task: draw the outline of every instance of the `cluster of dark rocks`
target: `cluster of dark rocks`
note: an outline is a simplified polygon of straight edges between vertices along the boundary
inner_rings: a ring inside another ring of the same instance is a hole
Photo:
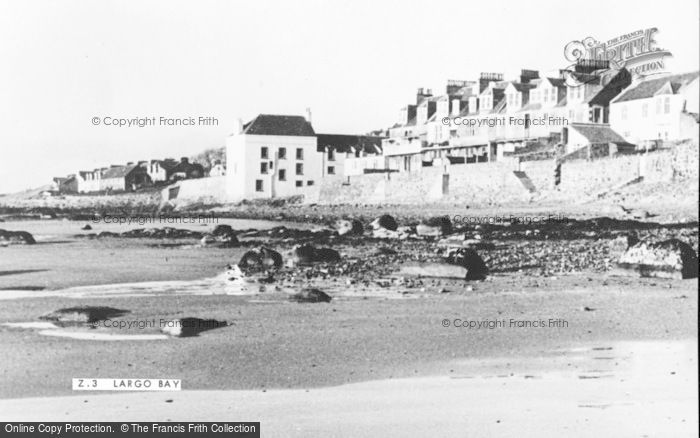
[[[29,233],[25,231],[15,231],[0,229],[0,246],[13,245],[35,244],[36,242],[33,236]]]

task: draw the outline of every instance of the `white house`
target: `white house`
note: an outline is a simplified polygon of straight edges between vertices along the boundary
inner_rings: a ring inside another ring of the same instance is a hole
[[[382,153],[381,145],[384,137],[376,136],[364,136],[332,134],[317,134],[317,150],[322,156],[322,177],[343,176],[357,174],[357,159],[368,157],[376,157]],[[346,163],[351,163],[348,169],[346,169]]]
[[[209,177],[225,176],[226,172],[226,170],[224,164],[220,161],[222,160],[215,160],[209,172]]]
[[[632,84],[611,102],[610,117],[611,127],[631,143],[642,144],[656,140],[671,141],[698,138],[698,115],[700,111],[698,105],[699,83],[700,72],[696,71],[690,73],[670,75],[645,80]]]
[[[239,127],[239,131],[226,139],[226,188],[228,196],[232,200],[263,198],[286,197],[304,194],[305,189],[318,183],[322,175],[323,155],[317,152],[317,139],[310,122],[302,116],[276,115],[261,114],[248,123]]]

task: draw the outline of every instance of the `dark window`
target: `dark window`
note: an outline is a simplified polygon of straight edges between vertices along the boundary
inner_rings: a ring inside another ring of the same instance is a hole
[[[301,160],[303,160],[303,149],[301,148],[297,148],[296,151],[296,159]]]
[[[260,163],[260,173],[263,174],[267,174],[268,172],[268,163],[264,162],[265,163]]]
[[[266,147],[261,147],[261,159],[267,159],[268,157],[268,148]]]
[[[314,181],[313,180],[309,180],[308,182],[307,180],[307,186],[312,186],[314,185]]]
[[[331,175],[334,174],[335,174],[335,167],[333,166],[329,166],[327,169],[327,173]]]
[[[278,172],[278,176],[280,181],[286,181],[286,169],[279,169]]]
[[[296,187],[302,187],[303,185],[303,181],[296,181],[296,184],[295,182]]]
[[[263,180],[256,180],[256,191],[258,192],[262,192],[263,190]]]
[[[335,161],[335,151],[333,149],[329,149],[328,152],[328,160],[331,161]]]
[[[297,163],[296,166],[296,175],[303,175],[303,164],[301,163]]]
[[[284,147],[280,147],[278,153],[278,158],[281,159],[286,159],[286,148]]]

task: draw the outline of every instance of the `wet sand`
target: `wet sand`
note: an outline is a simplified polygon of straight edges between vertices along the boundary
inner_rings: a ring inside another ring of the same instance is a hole
[[[597,344],[592,347],[553,350],[541,358],[493,358],[489,360],[462,359],[454,364],[461,371],[450,376],[381,380],[308,390],[228,391],[186,391],[163,393],[125,393],[105,395],[85,394],[65,397],[0,400],[1,417],[18,421],[140,421],[156,422],[179,421],[261,421],[262,437],[447,436],[558,436],[577,437],[610,436],[623,437],[656,436],[697,437],[697,343],[690,342],[632,342]]]
[[[301,304],[288,302],[288,290],[267,285],[264,291],[230,295],[220,281],[224,265],[238,259],[245,248],[221,249],[186,247],[165,248],[148,239],[73,240],[60,226],[56,233],[39,234],[39,245],[1,248],[0,305],[0,420],[262,421],[263,436],[569,436],[695,436],[697,399],[697,281],[621,278],[598,272],[535,276],[525,270],[493,273],[488,280],[459,285],[433,284],[409,289],[328,281],[323,286],[334,298],[331,303]],[[127,311],[122,320],[155,320],[191,317],[228,321],[229,325],[189,338],[162,337],[159,328],[53,328],[37,324],[42,314],[72,306],[107,306]],[[69,388],[72,377],[97,378],[182,378],[182,393],[77,394]],[[456,320],[550,321],[566,321],[566,327],[510,327],[471,329],[454,327]],[[374,244],[351,249],[359,253],[370,250]]]

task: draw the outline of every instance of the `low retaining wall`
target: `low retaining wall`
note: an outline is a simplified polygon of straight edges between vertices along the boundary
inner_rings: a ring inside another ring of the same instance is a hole
[[[218,203],[225,202],[227,198],[226,189],[226,176],[218,176],[216,177],[210,177],[194,179],[182,180],[168,186],[161,191],[163,201],[170,201],[174,203],[187,202]]]
[[[554,187],[555,160],[528,161],[519,163],[514,160],[486,163],[462,164],[433,168],[427,167],[417,172],[382,174],[370,174],[322,180],[317,197],[308,201],[324,204],[388,203],[393,204],[420,204],[428,202],[462,203],[488,205],[525,201],[533,197],[523,181],[514,175],[513,171],[522,171],[540,193],[554,198],[583,199],[642,176],[645,182],[660,182],[681,179],[698,179],[698,145],[686,141],[669,149],[636,155],[623,155],[592,160],[571,160],[562,164],[560,186]]]

